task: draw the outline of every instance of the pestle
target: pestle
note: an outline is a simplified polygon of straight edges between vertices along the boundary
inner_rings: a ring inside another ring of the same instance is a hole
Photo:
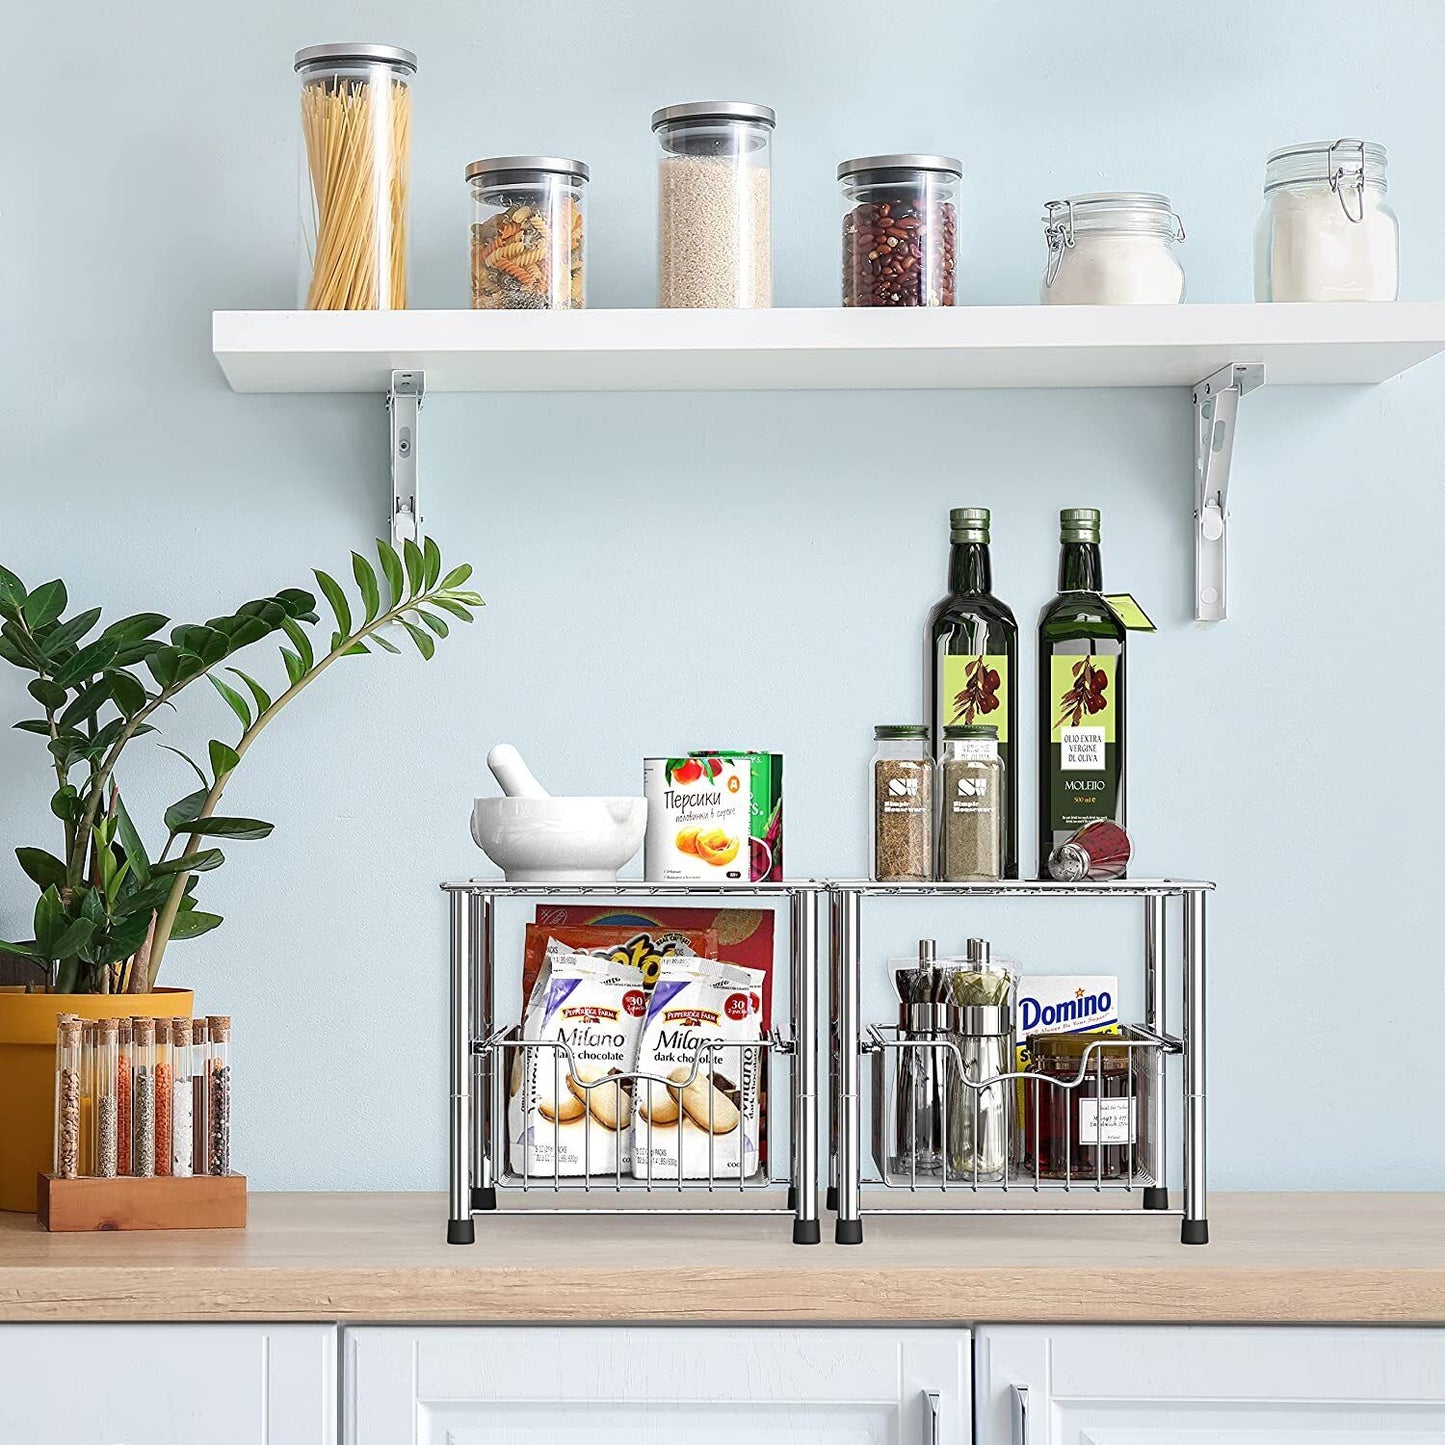
[[[488,766],[507,797],[526,798],[542,798],[550,796],[545,788],[538,782],[515,746],[508,743],[499,743],[492,748],[487,757]]]

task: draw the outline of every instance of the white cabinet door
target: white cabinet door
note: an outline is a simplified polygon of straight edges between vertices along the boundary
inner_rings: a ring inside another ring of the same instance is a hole
[[[1438,1445],[1445,1440],[1445,1330],[1267,1327],[1040,1327],[987,1327],[976,1332],[977,1445],[1281,1445]],[[1026,1390],[1027,1425],[1021,1420]]]
[[[30,1445],[303,1445],[334,1445],[336,1438],[336,1330],[330,1325],[233,1325],[204,1324],[0,1325],[0,1442]]]
[[[344,1331],[344,1441],[355,1445],[679,1445],[920,1445],[934,1409],[927,1396],[936,1394],[937,1440],[953,1445],[970,1438],[970,1341],[966,1331],[853,1329],[587,1326],[574,1328],[349,1328]]]

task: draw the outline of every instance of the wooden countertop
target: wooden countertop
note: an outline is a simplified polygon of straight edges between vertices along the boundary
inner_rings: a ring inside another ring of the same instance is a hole
[[[0,1214],[0,1320],[518,1321],[995,1322],[1272,1322],[1445,1323],[1445,1194],[1216,1195],[1211,1202],[1212,1245],[1181,1247],[1174,1217],[952,1219],[867,1215],[862,1247],[835,1247],[828,1218],[820,1247],[791,1246],[784,1217],[539,1217],[508,1211],[478,1219],[475,1247],[447,1246],[443,1197],[429,1194],[262,1194],[251,1196],[251,1226],[244,1232],[47,1235],[27,1216]]]

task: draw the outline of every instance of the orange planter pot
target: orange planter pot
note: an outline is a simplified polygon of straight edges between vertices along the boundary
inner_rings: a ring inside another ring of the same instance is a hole
[[[109,1017],[193,1017],[194,991],[164,988],[147,994],[107,994],[26,993],[17,989],[0,988],[0,1105],[4,1114],[4,1127],[0,1129],[0,1210],[34,1212],[37,1206],[37,1174],[50,1171],[53,1161],[54,1091],[57,1017],[70,1012],[88,1020]]]

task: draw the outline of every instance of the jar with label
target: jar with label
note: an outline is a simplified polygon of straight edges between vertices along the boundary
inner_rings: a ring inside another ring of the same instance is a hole
[[[665,308],[714,308],[765,309],[771,306],[770,171],[771,141],[777,117],[768,106],[739,102],[699,102],[665,107],[652,114],[652,127],[661,147],[658,175],[658,226],[659,304]]]
[[[956,300],[957,206],[963,163],[949,156],[908,153],[858,157],[839,164],[837,176],[843,190],[842,299],[844,307],[898,307],[953,306]]]
[[[471,250],[472,309],[582,309],[585,304],[584,229],[584,191],[590,172],[579,160],[542,156],[501,156],[473,161],[465,170],[472,197]]]
[[[1184,300],[1185,276],[1173,247],[1185,239],[1184,225],[1166,196],[1154,192],[1090,193],[1045,203],[1043,222],[1048,257],[1040,296],[1044,304],[1175,304]]]
[[[1398,293],[1398,221],[1387,197],[1385,147],[1353,138],[1291,146],[1275,151],[1267,159],[1264,186],[1264,207],[1255,234],[1255,300],[1284,302],[1396,300]]]
[[[938,879],[951,882],[995,881],[1002,876],[1002,765],[999,756],[997,726],[952,725],[942,728],[941,753],[937,764],[939,808]]]
[[[1055,1180],[1121,1180],[1138,1156],[1136,1095],[1131,1047],[1117,1035],[1098,1032],[1028,1036],[1029,1072],[1041,1078],[1024,1080],[1024,1172]]]
[[[873,879],[883,882],[928,882],[933,880],[933,763],[929,755],[929,731],[925,725],[880,725],[875,728],[876,749],[872,762],[871,870]]]

